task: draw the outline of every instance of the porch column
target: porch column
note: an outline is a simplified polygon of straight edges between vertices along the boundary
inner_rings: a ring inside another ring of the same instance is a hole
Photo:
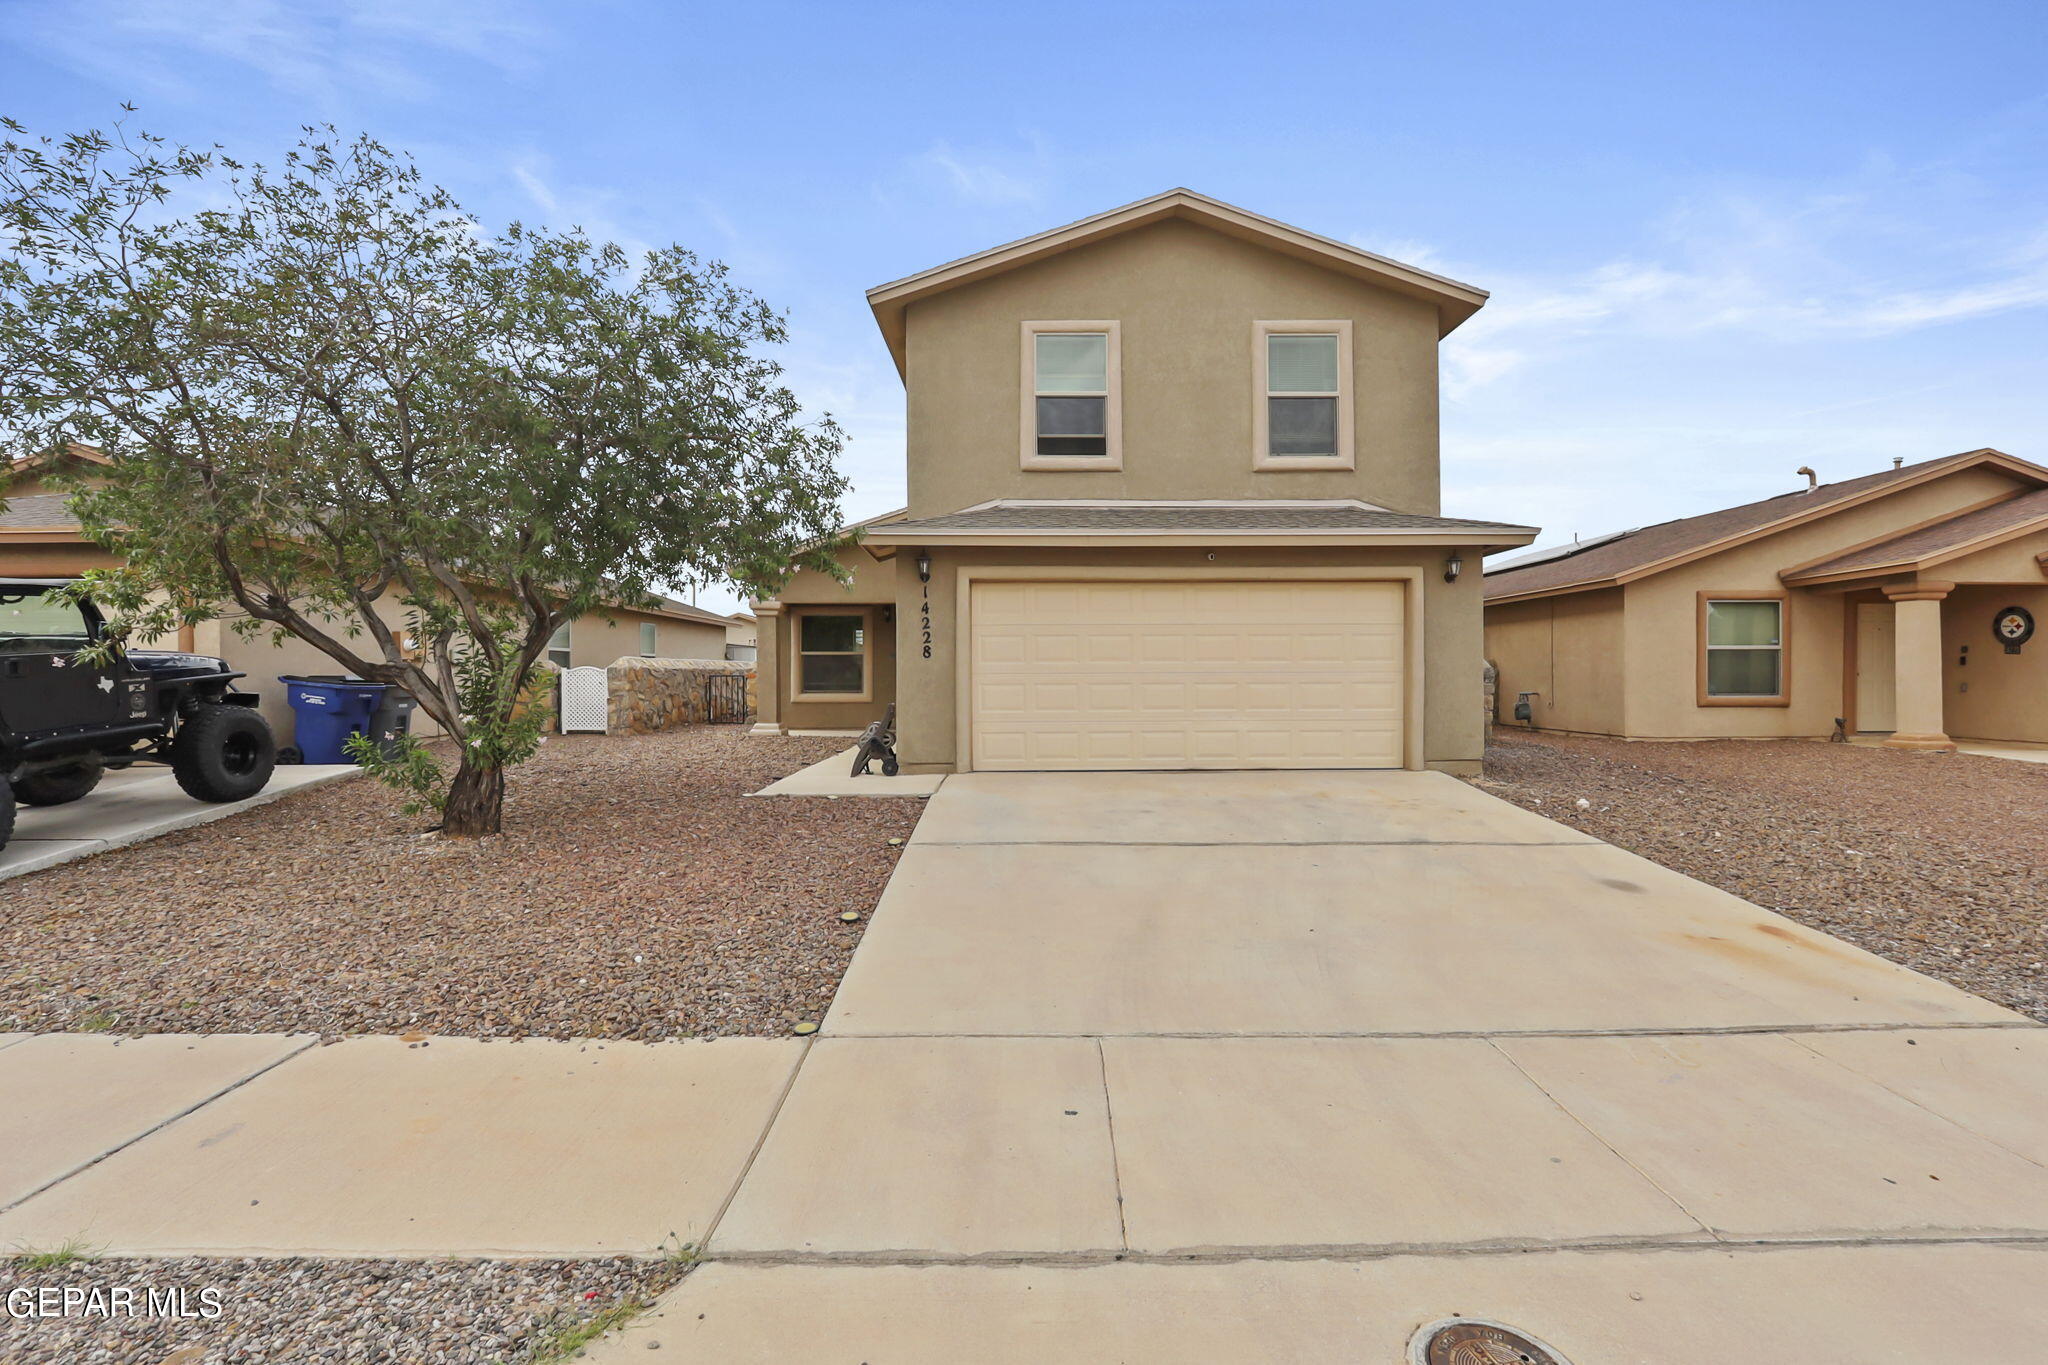
[[[779,717],[780,699],[783,693],[779,644],[781,602],[774,600],[751,603],[751,610],[758,621],[755,696],[757,722],[750,733],[778,735],[784,733]]]
[[[1882,589],[1895,606],[1895,733],[1884,742],[1887,747],[1915,750],[1952,750],[1956,747],[1945,732],[1941,606],[1954,583],[1921,581]]]

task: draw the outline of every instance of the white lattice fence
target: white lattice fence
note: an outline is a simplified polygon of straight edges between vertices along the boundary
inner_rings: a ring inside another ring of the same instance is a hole
[[[594,666],[582,666],[564,670],[560,680],[559,726],[562,732],[607,732],[609,685],[606,669]]]

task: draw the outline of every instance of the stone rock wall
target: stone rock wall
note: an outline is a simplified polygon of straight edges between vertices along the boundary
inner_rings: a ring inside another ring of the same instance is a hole
[[[630,657],[620,658],[608,666],[607,729],[612,734],[648,733],[708,722],[706,678],[711,675],[745,675],[747,716],[750,721],[756,712],[756,676],[752,664],[710,660]]]

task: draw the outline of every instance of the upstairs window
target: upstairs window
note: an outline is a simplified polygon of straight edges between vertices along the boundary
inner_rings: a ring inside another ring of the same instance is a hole
[[[1023,465],[1030,469],[1111,469],[1120,468],[1120,415],[1118,333],[1115,322],[1060,323],[1034,322],[1024,324],[1024,404]]]
[[[1351,406],[1349,395],[1350,330],[1348,321],[1327,322],[1262,322],[1256,326],[1257,405],[1255,467],[1270,470],[1297,468],[1353,468]]]

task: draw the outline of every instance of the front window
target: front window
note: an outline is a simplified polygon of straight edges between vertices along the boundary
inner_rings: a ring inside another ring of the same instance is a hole
[[[1041,333],[1036,336],[1036,380],[1034,391],[1037,425],[1037,453],[1042,456],[1103,457],[1107,452],[1107,337],[1102,334]]]
[[[550,636],[547,647],[547,659],[565,670],[571,666],[571,624],[566,622]]]
[[[90,643],[90,628],[83,609],[77,604],[42,588],[0,592],[0,652],[9,654],[74,653]]]
[[[1043,469],[1114,469],[1120,466],[1118,328],[1115,322],[1062,323],[1029,321],[1024,326],[1024,467]]]
[[[1338,338],[1332,334],[1276,334],[1268,336],[1268,454],[1273,456],[1334,458],[1338,453]]]
[[[860,696],[866,693],[866,620],[862,614],[808,613],[798,618],[799,687],[802,694]]]
[[[1352,427],[1349,398],[1350,323],[1338,320],[1323,322],[1261,322],[1256,327],[1257,410],[1255,440],[1255,467],[1266,470],[1352,468]]]
[[[1705,635],[1705,695],[1712,699],[1778,699],[1784,695],[1784,660],[1783,601],[1778,599],[1711,599],[1706,602]]]

